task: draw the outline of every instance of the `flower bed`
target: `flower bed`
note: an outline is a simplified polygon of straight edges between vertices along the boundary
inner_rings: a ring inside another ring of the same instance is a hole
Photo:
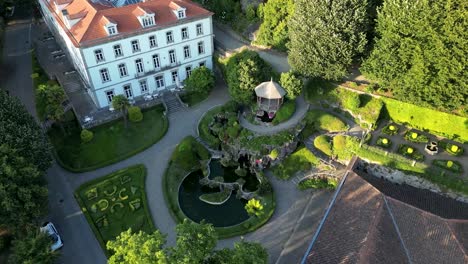
[[[395,135],[397,134],[399,129],[397,125],[393,124],[390,124],[386,126],[382,129],[382,133],[389,135]]]
[[[376,140],[376,145],[377,145],[384,148],[390,148],[392,144],[392,142],[387,138],[383,137],[379,137],[377,141]]]
[[[98,240],[101,246],[107,254],[105,243],[114,239],[122,232],[130,228],[135,232],[141,230],[151,234],[155,229],[147,203],[145,189],[145,183],[146,171],[144,165],[138,165],[117,171],[106,176],[86,183],[78,188],[75,192],[75,197]]]
[[[430,139],[426,136],[415,131],[411,130],[410,130],[406,132],[404,136],[405,140],[412,142],[419,143],[427,143],[429,140]]]
[[[398,149],[398,153],[402,154],[402,155],[415,160],[418,161],[423,161],[424,159],[424,155],[420,153],[419,152],[418,150],[411,146],[403,144],[401,144]]]
[[[463,168],[461,164],[457,161],[447,160],[434,160],[433,163],[434,165],[448,170],[454,172],[459,173],[463,172]]]
[[[461,156],[464,152],[464,151],[463,147],[459,146],[460,145],[453,144],[449,142],[444,141],[440,141],[439,144],[439,146],[445,150],[445,151],[451,155],[456,156]]]

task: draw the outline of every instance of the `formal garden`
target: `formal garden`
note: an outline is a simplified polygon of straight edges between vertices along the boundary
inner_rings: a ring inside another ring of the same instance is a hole
[[[138,153],[151,146],[161,139],[165,134],[168,128],[168,119],[163,115],[164,109],[160,104],[152,108],[143,110],[142,117],[140,121],[125,123],[121,119],[110,122],[88,130],[82,130],[74,116],[71,112],[68,112],[61,126],[55,125],[49,130],[48,134],[51,141],[54,146],[57,158],[60,165],[68,170],[75,172],[89,171],[115,163]]]
[[[146,168],[142,165],[136,165],[112,173],[84,184],[75,191],[75,196],[99,243],[107,254],[106,247],[107,241],[113,240],[122,232],[130,228],[135,232],[142,231],[148,233],[152,233],[155,229],[152,218],[147,205],[147,201],[145,189]]]

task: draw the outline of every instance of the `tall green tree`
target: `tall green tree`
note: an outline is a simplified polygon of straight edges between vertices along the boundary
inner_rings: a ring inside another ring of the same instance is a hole
[[[151,263],[158,264],[163,264],[168,263],[167,256],[163,246],[166,242],[165,235],[161,234],[159,230],[157,230],[151,234],[147,234],[142,231],[133,234],[131,229],[123,232],[113,241],[108,241],[106,246],[113,254],[109,259],[108,264],[118,264],[122,263],[135,264]]]
[[[63,124],[62,123],[64,115],[64,109],[62,104],[67,98],[63,88],[58,85],[47,85],[43,84],[38,87],[37,91],[38,95],[38,99],[37,103],[43,105],[38,109],[41,110],[38,114],[41,119],[49,119],[55,121],[59,125],[63,132],[64,132]]]
[[[198,224],[186,219],[182,224],[177,225],[176,230],[177,235],[176,246],[170,250],[173,263],[187,264],[196,263],[203,263],[215,248],[217,241],[217,234],[214,228],[211,224]]]
[[[289,41],[288,28],[288,24],[290,16],[294,13],[294,0],[270,0],[265,3],[262,9],[263,11],[263,20],[258,33],[257,39],[255,40],[258,44],[271,46],[280,50],[286,50],[286,45]]]
[[[227,249],[215,250],[217,242],[217,235],[214,227],[210,224],[203,223],[197,224],[186,219],[183,223],[177,225],[176,229],[177,235],[175,246],[163,248],[163,246],[166,241],[164,235],[157,231],[149,235],[141,231],[138,233],[134,233],[130,230],[123,232],[113,241],[107,242],[107,247],[113,254],[109,259],[109,264],[118,263],[141,264],[153,263],[162,264],[168,263],[189,264],[236,264],[240,263],[253,264],[258,264],[267,263],[268,255],[266,251],[260,244],[241,241],[235,244],[233,249]]]
[[[48,193],[43,175],[38,169],[24,158],[20,157],[17,151],[3,144],[0,148],[0,226],[5,226],[9,229],[17,233],[22,231],[27,227],[31,225],[35,225],[37,220],[46,214]]]
[[[362,71],[370,77],[379,80],[381,85],[390,89],[398,99],[418,104],[429,105],[439,108],[449,110],[468,105],[468,86],[466,81],[468,77],[467,59],[468,41],[468,2],[452,0],[442,1],[433,1],[425,0],[419,1],[394,0],[385,1],[381,10],[378,14],[377,29],[378,36],[373,51],[367,60],[363,63]]]
[[[281,85],[285,90],[287,92],[286,97],[293,100],[302,93],[303,83],[301,79],[296,76],[293,72],[284,72],[286,73],[281,73],[280,79],[280,83]]]
[[[52,161],[51,152],[51,146],[34,119],[27,111],[24,106],[20,103],[18,99],[9,96],[0,89],[0,144],[7,144],[16,148],[18,155],[25,158],[30,163],[36,166],[41,171],[46,171],[50,166]]]
[[[270,65],[265,62],[256,52],[245,50],[236,54],[230,58],[226,66],[227,83],[229,92],[234,101],[247,105],[251,104],[253,101],[254,90],[256,86],[265,81],[270,80],[274,73]]]
[[[112,105],[114,108],[115,109],[121,111],[122,114],[125,127],[126,129],[128,126],[127,113],[129,106],[130,108],[130,103],[128,99],[128,98],[123,95],[117,95],[113,97],[112,101]]]
[[[294,15],[291,17],[289,25],[290,48],[288,59],[292,69],[296,72],[309,77],[320,77],[331,80],[339,80],[347,75],[349,66],[364,52],[367,41],[366,34],[368,26],[367,5],[367,0],[338,0],[334,1],[324,0],[296,0]]]
[[[193,70],[190,76],[184,82],[185,88],[188,92],[192,93],[207,94],[211,91],[214,86],[215,82],[214,76],[210,69],[207,68],[203,66],[204,67],[199,67]]]
[[[39,263],[44,264],[51,264],[55,263],[58,256],[58,252],[56,250],[55,252],[51,251],[52,240],[47,234],[36,231],[30,231],[23,237],[13,240],[12,245],[11,254],[9,259],[9,263],[14,264],[20,263],[23,264],[35,264]]]

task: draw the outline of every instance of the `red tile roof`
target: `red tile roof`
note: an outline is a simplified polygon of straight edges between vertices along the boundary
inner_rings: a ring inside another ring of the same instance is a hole
[[[387,196],[356,174],[350,171],[345,180],[328,215],[325,216],[324,223],[317,236],[311,249],[306,256],[306,263],[334,264],[339,263],[371,263],[375,264],[398,263],[437,263],[466,264],[468,260],[466,249],[468,226],[468,220],[448,220],[422,210]]]
[[[55,13],[55,1],[65,3],[71,0],[39,0],[44,2],[49,8],[49,10],[64,29],[75,46],[86,45],[92,45],[106,42],[114,38],[120,38],[127,35],[132,35],[139,32],[143,32],[161,28],[165,28],[183,21],[210,16],[214,14],[189,0],[148,0],[135,4],[128,5],[120,7],[111,7],[93,3],[89,0],[72,0],[65,8],[68,12],[69,16],[76,19],[77,14],[85,14],[80,21],[67,30],[61,14]],[[144,12],[151,12],[155,13],[155,26],[143,28],[137,18],[138,15],[144,14]],[[179,20],[171,9],[175,6],[180,6],[186,8],[186,18]],[[117,24],[118,35],[108,36],[104,26],[109,22]]]

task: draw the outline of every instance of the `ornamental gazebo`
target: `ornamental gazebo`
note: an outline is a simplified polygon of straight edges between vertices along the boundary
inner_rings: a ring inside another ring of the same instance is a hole
[[[257,102],[259,111],[260,115],[263,115],[263,111],[267,112],[270,117],[271,118],[276,112],[280,107],[282,105],[284,96],[286,92],[279,84],[271,80],[271,81],[262,83],[255,88],[255,92],[257,97]]]

